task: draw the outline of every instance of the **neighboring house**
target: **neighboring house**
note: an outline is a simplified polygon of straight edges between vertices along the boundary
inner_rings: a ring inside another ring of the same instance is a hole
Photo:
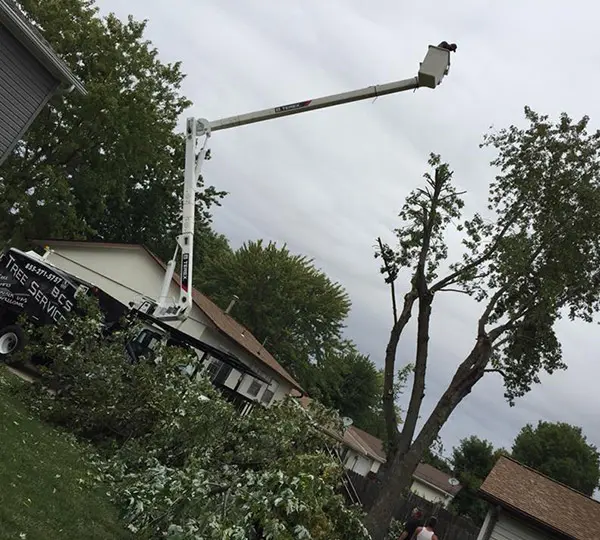
[[[243,413],[247,413],[255,402],[268,405],[296,391],[302,394],[303,390],[295,380],[260,343],[254,336],[231,316],[195,289],[189,318],[182,322],[178,321],[169,324],[181,331],[235,357],[266,381],[268,384],[247,373],[243,374],[234,368],[208,355],[199,355],[203,363],[205,373]],[[35,243],[47,249],[44,257],[47,262],[98,287],[124,304],[141,301],[145,297],[158,298],[165,273],[165,264],[148,250],[139,245],[109,243],[43,240]],[[170,293],[174,297],[179,295],[178,276],[174,276]]]
[[[341,453],[346,468],[362,476],[366,476],[370,473],[377,474],[381,467],[385,462],[385,450],[382,441],[366,432],[354,426],[350,426],[343,434],[343,442],[344,448]]]
[[[501,457],[483,483],[480,489],[480,496],[491,505],[477,540],[593,540],[600,539],[600,503],[529,468],[507,457]]]
[[[85,88],[37,30],[23,14],[13,0],[0,0],[0,164],[4,161],[32,123],[56,92],[68,92],[74,89],[80,93],[86,94]]]
[[[370,473],[377,473],[380,467],[385,461],[385,453],[382,441],[363,431],[351,425],[340,431],[330,429],[325,426],[321,427],[331,438],[337,442],[338,452],[339,457],[346,469],[350,470],[362,476],[366,476]],[[305,395],[298,398],[298,401],[303,408],[308,409],[313,399]]]
[[[450,475],[428,464],[422,463],[417,466],[417,468],[413,476],[413,482],[411,487],[411,491],[420,497],[435,504],[439,504],[446,509],[456,495],[462,488],[458,481]]]
[[[385,474],[384,467],[386,460],[386,454],[383,441],[364,431],[351,425],[341,434],[328,433],[337,440],[341,448],[339,452],[340,457],[347,469],[361,476],[365,477],[371,474]],[[450,475],[439,470],[428,464],[420,463],[413,474],[413,482],[411,486],[411,491],[420,497],[435,504],[439,504],[446,508],[460,490],[462,486]],[[299,399],[303,406],[307,407],[311,400],[309,397],[305,396]]]

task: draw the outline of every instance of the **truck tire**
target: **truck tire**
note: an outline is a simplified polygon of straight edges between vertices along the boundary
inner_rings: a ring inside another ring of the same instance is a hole
[[[0,329],[0,362],[5,362],[9,359],[11,355],[16,353],[24,347],[25,343],[25,335],[22,329],[17,325],[10,325]]]

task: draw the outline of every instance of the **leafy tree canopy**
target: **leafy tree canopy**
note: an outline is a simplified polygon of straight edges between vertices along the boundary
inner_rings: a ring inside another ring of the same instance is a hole
[[[323,354],[316,365],[311,365],[306,389],[312,397],[319,400],[323,405],[338,411],[343,416],[347,416],[353,419],[354,425],[376,436],[380,436],[382,425],[381,420],[383,419],[380,406],[382,383],[381,375],[371,360],[366,356],[361,354],[351,342],[343,342],[337,350],[328,349]]]
[[[272,242],[266,244],[260,241],[246,243],[237,250],[209,259],[202,269],[201,289],[224,309],[235,294],[239,297],[232,315],[249,329],[283,365],[297,375],[319,359],[330,347],[339,344],[344,321],[350,311],[350,300],[341,285],[334,283],[305,256],[292,254],[285,245],[281,247]]]
[[[144,37],[145,24],[130,17],[124,23],[112,14],[102,18],[90,0],[20,0],[25,12],[39,25],[46,38],[86,86],[89,95],[57,96],[46,106],[0,171],[0,239],[19,245],[32,238],[97,239],[143,243],[162,252],[164,241],[171,245],[173,235],[179,228],[184,158],[184,138],[174,132],[179,116],[191,103],[179,93],[183,76],[180,63],[168,64],[161,62],[157,51]],[[225,194],[209,187],[199,192],[198,203],[199,222],[207,221],[209,205],[217,202]]]
[[[541,421],[535,427],[530,424],[524,426],[513,442],[512,453],[513,457],[520,462],[546,475],[587,495],[591,496],[599,485],[600,477],[600,455],[597,448],[588,442],[580,427],[561,422],[553,423]]]

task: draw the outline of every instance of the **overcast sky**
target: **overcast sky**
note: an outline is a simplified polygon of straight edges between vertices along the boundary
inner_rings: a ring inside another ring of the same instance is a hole
[[[215,227],[237,246],[247,239],[269,238],[314,258],[317,265],[346,288],[354,304],[346,333],[380,366],[391,322],[388,291],[380,278],[372,247],[379,234],[389,240],[405,195],[420,183],[431,150],[450,163],[460,188],[468,190],[466,213],[483,209],[492,172],[488,165],[490,154],[477,148],[483,134],[492,125],[499,127],[522,122],[524,104],[554,116],[564,110],[574,116],[589,114],[595,127],[600,120],[600,106],[597,95],[600,84],[600,49],[594,44],[600,10],[589,1],[529,0],[491,3],[478,0],[400,2],[388,0],[287,0],[283,2],[251,0],[127,0],[98,0],[102,11],[149,20],[147,34],[165,61],[181,60],[187,77],[182,90],[195,104],[188,113],[209,120],[414,76],[429,45],[445,40],[459,44],[448,76],[437,90],[423,89],[215,133],[211,141],[213,158],[204,169],[206,182],[231,193],[215,213]],[[501,381],[493,375],[485,377],[455,412],[441,433],[447,450],[464,437],[474,434],[508,448],[522,425],[542,419],[580,424],[591,441],[600,446],[600,406],[598,350],[600,335],[596,326],[564,324],[559,329],[569,370],[547,378],[512,409],[504,401]],[[462,296],[449,295],[436,299],[424,414],[428,414],[458,364],[473,346],[479,306]],[[412,361],[414,340],[409,336],[402,343],[398,362]]]

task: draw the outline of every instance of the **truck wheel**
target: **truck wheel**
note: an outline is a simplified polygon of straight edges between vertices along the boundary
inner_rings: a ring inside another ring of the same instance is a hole
[[[22,349],[25,343],[25,335],[22,329],[16,325],[11,325],[0,329],[0,361],[5,361],[13,354]]]

